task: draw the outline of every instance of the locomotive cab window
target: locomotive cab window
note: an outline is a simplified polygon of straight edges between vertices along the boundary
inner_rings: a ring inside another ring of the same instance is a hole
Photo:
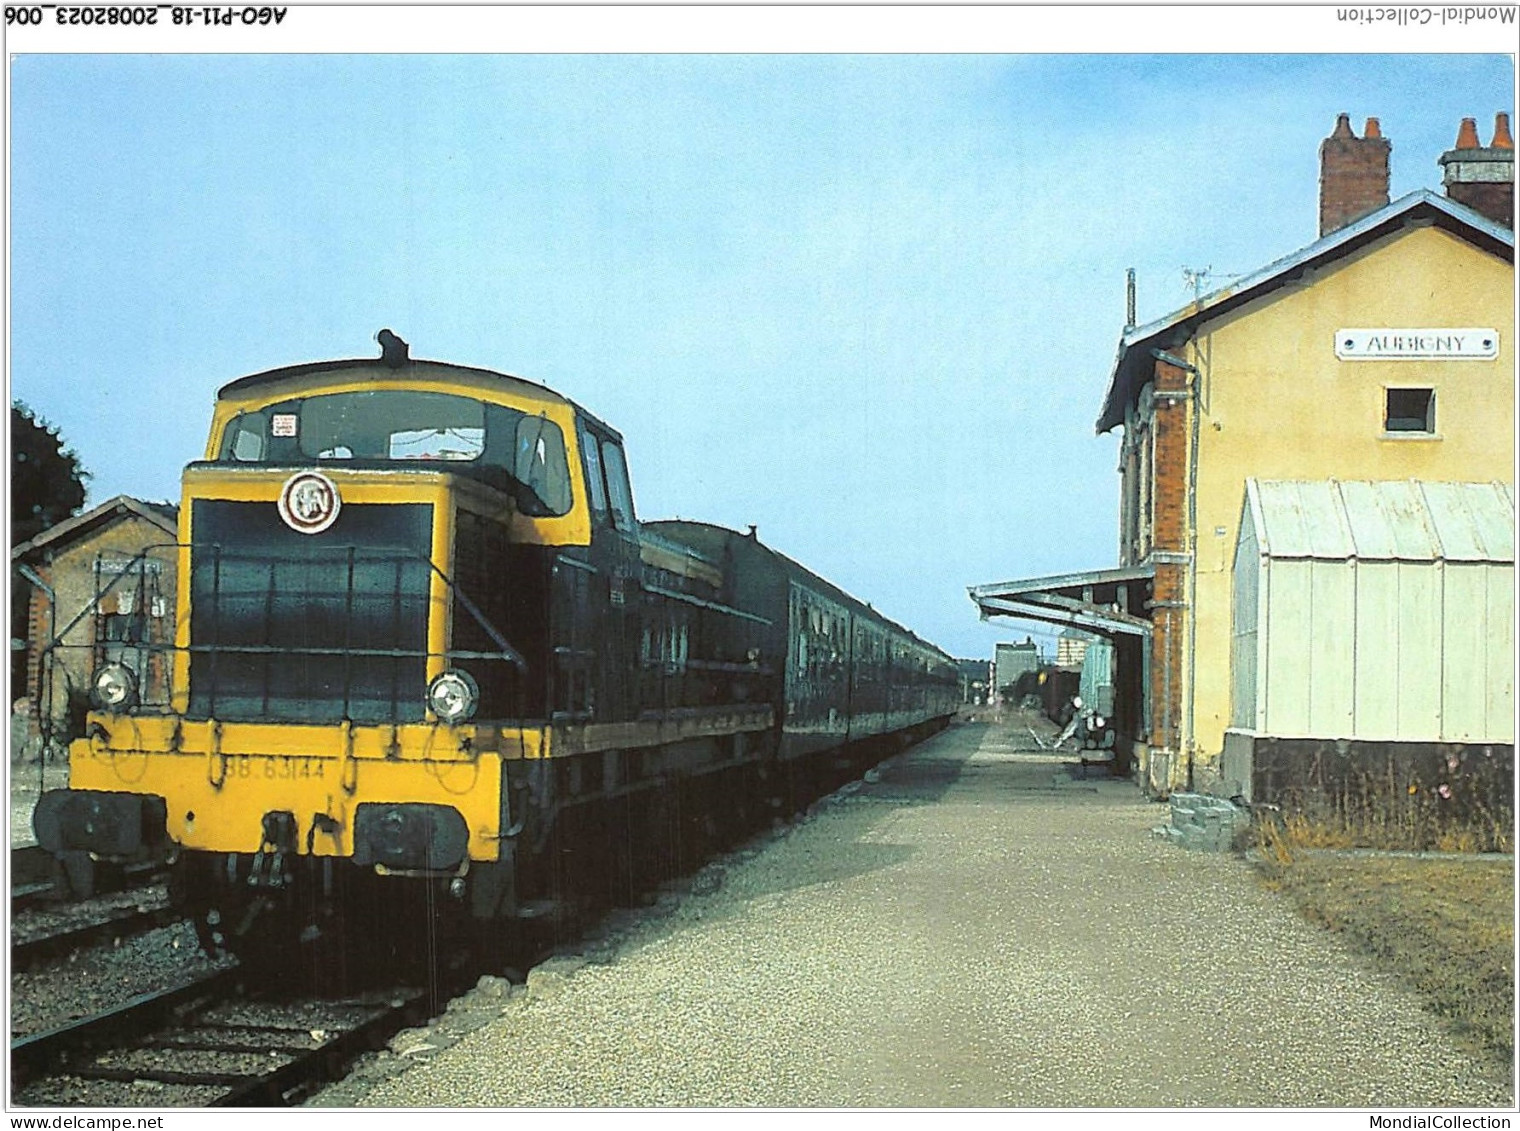
[[[547,414],[523,418],[516,424],[513,463],[513,478],[529,488],[537,498],[541,499],[552,514],[565,514],[571,507],[571,491],[567,459],[563,434],[557,425],[547,419]]]
[[[223,458],[228,458],[241,462],[258,462],[263,460],[265,452],[265,438],[268,422],[261,411],[241,414],[229,427],[224,445]]]
[[[634,533],[637,527],[628,473],[622,447],[616,440],[600,435],[582,422],[579,431],[590,508],[595,522],[600,525],[610,524],[623,533]]]
[[[583,457],[590,507],[594,520],[600,524],[606,524],[608,513],[607,496],[603,478],[599,439],[582,424],[580,431],[580,445]]]
[[[602,445],[603,462],[606,473],[608,493],[611,504],[614,525],[622,532],[632,532],[637,530],[631,492],[624,454],[620,445],[610,441],[604,441]]]
[[[221,446],[221,460],[249,463],[298,462],[440,463],[510,490],[522,511],[533,516],[564,515],[573,501],[563,433],[544,413],[530,414],[511,407],[445,393],[395,389],[324,394],[240,414],[227,427]]]
[[[308,458],[347,459],[476,461],[484,452],[485,406],[482,402],[446,394],[391,390],[333,394],[310,398],[301,403],[297,425],[300,452]]]

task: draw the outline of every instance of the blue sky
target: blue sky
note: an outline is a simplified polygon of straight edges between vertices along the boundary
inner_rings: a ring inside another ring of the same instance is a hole
[[[1142,323],[1186,302],[1182,268],[1211,268],[1219,285],[1315,240],[1318,148],[1340,112],[1377,117],[1393,143],[1393,195],[1440,184],[1437,160],[1470,115],[1487,141],[1495,111],[1513,111],[1514,63],[1500,55],[106,55],[19,55],[11,66],[11,391],[57,426],[91,472],[90,497],[177,498],[180,466],[200,455],[215,388],[243,374],[304,360],[375,355],[374,332],[391,326],[419,356],[495,368],[546,382],[625,433],[639,514],[758,526],[762,539],[957,654],[983,656],[1015,630],[979,625],[966,585],[1116,564],[1117,439],[1093,431],[1124,316],[1124,269],[1137,268]]]

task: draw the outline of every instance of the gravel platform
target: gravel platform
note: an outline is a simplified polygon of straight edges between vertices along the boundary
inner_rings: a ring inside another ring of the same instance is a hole
[[[1187,852],[1152,836],[1166,814],[1123,782],[1083,779],[1019,723],[959,725],[884,765],[801,820],[708,867],[683,891],[642,912],[621,914],[577,956],[561,956],[532,971],[525,989],[489,978],[426,1029],[410,1031],[312,1103],[331,1106],[1204,1107],[1514,1106],[1509,1073],[1468,1056],[1415,998],[1258,885],[1240,857]]]

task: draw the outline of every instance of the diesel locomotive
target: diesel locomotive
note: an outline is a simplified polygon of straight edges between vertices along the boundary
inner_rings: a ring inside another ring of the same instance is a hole
[[[70,746],[70,787],[42,795],[33,820],[39,841],[65,862],[112,860],[159,848],[173,859],[171,891],[193,916],[207,949],[277,957],[322,937],[392,938],[409,921],[434,932],[446,920],[489,937],[589,898],[626,898],[643,878],[683,872],[709,851],[945,724],[960,698],[950,657],[746,533],[695,522],[637,520],[621,435],[582,407],[539,384],[489,370],[410,358],[401,340],[382,331],[383,357],[297,365],[239,378],[219,390],[204,458],[184,470],[177,539],[104,576],[97,602],[137,609],[156,579],[173,578],[172,638],[154,639],[149,617],[131,618],[98,660],[85,733]]]

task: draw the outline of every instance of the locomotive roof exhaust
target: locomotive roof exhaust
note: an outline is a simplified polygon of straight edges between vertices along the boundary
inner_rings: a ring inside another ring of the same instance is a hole
[[[383,328],[375,336],[381,347],[381,359],[382,363],[392,368],[399,368],[407,363],[409,359],[409,344],[396,335],[389,328]]]

